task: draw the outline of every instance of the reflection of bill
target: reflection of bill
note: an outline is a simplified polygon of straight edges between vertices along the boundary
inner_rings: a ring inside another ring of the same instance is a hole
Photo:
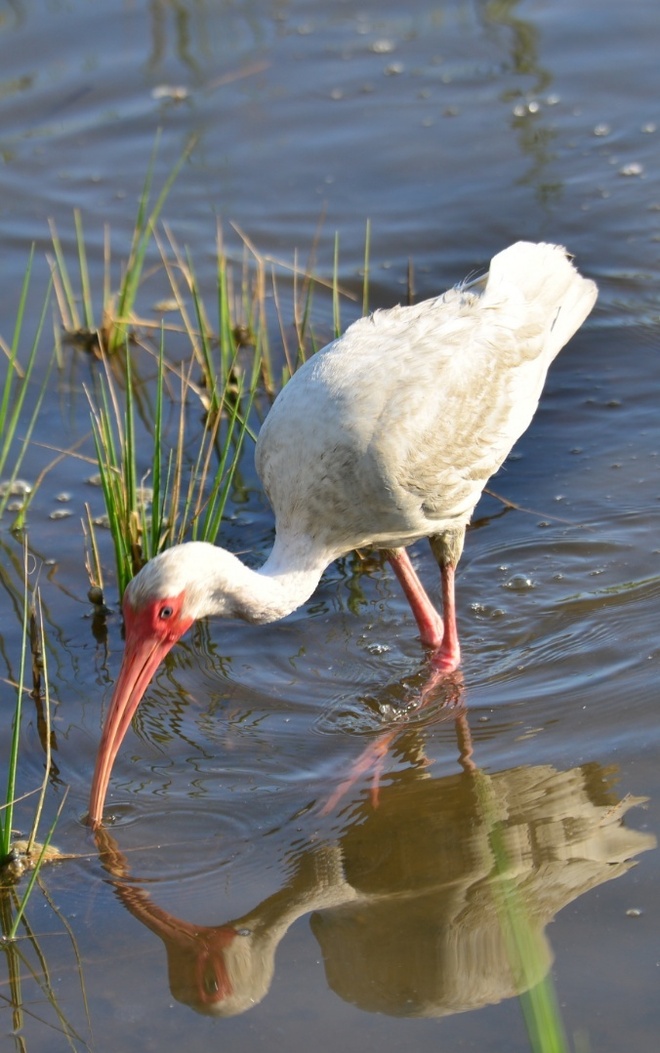
[[[477,770],[434,780],[426,770],[412,767],[398,773],[380,791],[378,807],[367,801],[355,806],[341,839],[297,854],[289,882],[247,914],[224,925],[200,927],[181,920],[156,906],[143,889],[128,884],[127,861],[103,827],[96,834],[104,863],[126,908],[165,942],[171,990],[176,999],[203,1013],[229,1016],[248,1010],[264,998],[272,980],[276,948],[293,922],[309,912],[312,930],[322,949],[328,983],[340,997],[368,1011],[405,1016],[441,1016],[491,1004],[518,993],[543,978],[553,957],[544,930],[559,910],[585,892],[628,871],[633,857],[655,846],[654,836],[626,828],[623,816],[640,798],[615,799],[600,765],[591,764],[562,773],[548,765],[517,768],[488,776]],[[533,972],[522,973],[511,958],[506,919],[496,907],[503,880],[513,890],[538,950]]]

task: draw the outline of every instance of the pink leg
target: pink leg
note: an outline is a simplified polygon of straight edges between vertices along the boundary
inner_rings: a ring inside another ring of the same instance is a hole
[[[388,550],[386,554],[409,602],[420,632],[421,642],[435,652],[432,658],[433,667],[440,672],[447,673],[454,671],[460,664],[460,649],[457,627],[454,586],[455,566],[443,561],[440,565],[442,589],[444,622],[431,602],[412,565],[406,549]]]
[[[426,646],[438,650],[442,647],[444,636],[443,620],[431,602],[414,569],[405,548],[387,550],[386,555],[410,605],[418,626],[422,643]]]
[[[347,776],[328,798],[320,811],[320,815],[328,815],[362,776],[370,775],[372,780],[371,791],[371,799],[373,807],[378,807],[379,784],[380,776],[389,747],[401,732],[398,728],[394,730],[382,733],[371,743],[365,748],[358,758],[352,765]]]
[[[460,665],[460,650],[457,627],[454,588],[455,565],[447,560],[447,547],[442,543],[435,546],[441,574],[444,622],[431,602],[414,569],[405,549],[387,550],[386,555],[409,602],[418,626],[422,643],[433,650],[430,675],[419,693],[419,707],[423,707],[436,696],[437,691],[447,687],[448,677]],[[326,801],[321,810],[322,815],[332,811],[358,780],[370,773],[372,777],[372,805],[377,808],[379,779],[389,748],[404,729],[398,727],[381,733],[363,751],[351,767],[347,776]],[[466,743],[461,743],[461,762],[467,770],[470,764],[471,748],[468,729]],[[448,700],[448,704],[461,710],[463,703],[462,680],[459,675],[456,684],[457,694],[455,699]],[[467,727],[466,721],[459,726],[459,731]]]
[[[441,644],[436,650],[431,660],[434,668],[444,673],[450,673],[457,669],[460,663],[460,648],[457,627],[454,584],[455,570],[454,566],[450,564],[444,564],[441,568],[441,574],[444,622],[444,632]]]

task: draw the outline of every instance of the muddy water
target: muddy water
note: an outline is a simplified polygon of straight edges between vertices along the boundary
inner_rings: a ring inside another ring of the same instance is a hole
[[[164,217],[190,250],[201,282],[212,289],[216,219],[237,223],[264,253],[292,260],[295,247],[307,254],[322,216],[318,266],[331,270],[333,232],[339,230],[341,280],[358,291],[366,218],[372,222],[372,300],[389,305],[403,297],[410,258],[419,298],[451,284],[519,236],[563,241],[602,290],[597,310],[553,368],[539,413],[491,488],[514,507],[486,495],[475,516],[457,581],[467,719],[458,725],[442,710],[396,717],[423,678],[423,659],[409,612],[385,568],[348,559],[328,569],[312,601],[282,624],[268,627],[201,625],[176,649],[147,694],[113,772],[109,837],[94,845],[83,822],[100,725],[122,654],[119,616],[108,619],[107,638],[92,631],[79,523],[86,500],[100,513],[100,495],[89,484],[92,450],[83,386],[95,366],[70,350],[53,378],[22,473],[33,480],[59,447],[81,446],[48,474],[29,513],[30,546],[40,559],[54,715],[54,773],[46,809],[51,818],[69,785],[56,841],[73,858],[49,870],[31,905],[29,941],[13,979],[3,973],[3,1048],[99,1050],[316,1048],[529,1049],[515,992],[551,971],[566,1031],[594,1050],[655,1050],[657,1043],[659,752],[658,720],[659,497],[658,312],[660,221],[657,7],[656,2],[433,4],[202,3],[23,2],[0,12],[0,335],[10,339],[28,247],[38,247],[31,290],[36,311],[45,293],[49,217],[74,267],[73,208],[81,208],[93,281],[101,287],[103,224],[109,222],[117,261],[125,255],[155,130],[162,129],[155,175],[162,180],[193,133],[197,143],[168,201]],[[3,742],[7,740],[19,651],[20,546],[4,521],[1,542]],[[248,454],[223,541],[257,561],[269,550],[272,524]],[[539,946],[533,970],[513,977],[491,895],[497,866],[507,868]],[[359,779],[329,811],[322,809],[350,767],[395,721],[402,731],[381,759],[378,808],[368,778]],[[36,712],[27,708],[22,735],[21,793],[42,777],[43,752]],[[436,580],[431,556],[422,544],[413,553],[424,579]],[[315,303],[319,330],[330,324],[331,302]],[[504,821],[504,856],[493,846],[494,821]],[[17,825],[30,819],[27,801],[18,808]],[[141,309],[148,313],[157,295],[146,290]]]

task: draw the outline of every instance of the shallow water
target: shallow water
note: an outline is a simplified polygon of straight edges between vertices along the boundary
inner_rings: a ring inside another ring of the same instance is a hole
[[[276,1042],[293,1049],[438,1049],[523,1050],[529,1047],[490,896],[493,818],[505,820],[507,866],[539,940],[538,973],[551,969],[567,1034],[598,1050],[655,1050],[657,1044],[659,739],[657,719],[660,465],[658,319],[660,221],[657,3],[414,3],[408,12],[391,3],[139,3],[19,1],[0,10],[0,336],[10,340],[29,245],[37,245],[31,297],[38,310],[47,284],[48,218],[53,218],[74,268],[73,208],[81,208],[93,280],[100,288],[104,223],[110,224],[115,262],[125,257],[154,136],[161,127],[155,179],[163,180],[193,133],[197,143],[166,204],[164,217],[192,256],[201,285],[213,289],[216,223],[241,227],[265,256],[306,258],[322,217],[317,267],[331,274],[334,230],[339,231],[341,282],[358,295],[367,217],[371,220],[372,302],[385,307],[405,297],[409,258],[419,299],[485,266],[492,253],[520,237],[564,242],[601,289],[596,311],[554,365],[539,412],[491,488],[515,507],[486,494],[475,516],[457,579],[464,688],[477,772],[458,762],[467,729],[441,708],[395,717],[423,681],[423,657],[409,611],[387,569],[349,559],[330,567],[306,608],[274,627],[201,625],[179,645],[152,684],[112,772],[110,841],[95,845],[83,821],[101,723],[121,657],[120,617],[109,619],[107,642],[93,636],[79,522],[87,500],[100,513],[100,494],[86,482],[94,466],[70,455],[48,474],[29,513],[29,541],[40,558],[56,748],[47,819],[70,786],[55,840],[71,858],[45,871],[28,916],[42,956],[27,939],[18,971],[24,1015],[15,1014],[16,976],[2,975],[4,1049],[108,1049],[260,1050]],[[83,384],[96,367],[70,348],[50,390],[22,473],[33,480],[59,447],[93,455]],[[7,740],[20,647],[20,548],[5,517],[1,538],[3,742]],[[242,482],[223,540],[258,562],[270,545],[271,521],[247,451]],[[326,815],[322,809],[348,769],[397,719],[402,733],[383,758],[377,809],[370,779],[360,779]],[[36,713],[26,706],[19,791],[30,791],[43,775],[43,754]],[[413,556],[425,581],[436,581],[431,553],[421,544]],[[330,332],[333,304],[318,297],[314,325]],[[139,308],[147,314],[161,292],[155,279]],[[17,826],[29,822],[31,802],[18,808]],[[105,537],[104,561],[111,579],[112,547]]]

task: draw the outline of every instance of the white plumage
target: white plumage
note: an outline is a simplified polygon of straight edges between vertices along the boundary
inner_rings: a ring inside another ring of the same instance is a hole
[[[457,666],[460,654],[455,624],[453,575],[462,550],[465,528],[486,482],[533,418],[551,361],[589,315],[598,294],[594,283],[581,277],[561,246],[520,242],[493,257],[487,277],[417,305],[378,312],[360,320],[301,367],[278,396],[262,428],[256,448],[256,466],[275,514],[277,540],[264,566],[253,572],[227,551],[199,542],[174,547],[151,560],[128,586],[124,599],[126,651],[101,741],[92,790],[91,819],[99,822],[114,756],[152,674],[164,654],[196,618],[212,614],[258,622],[271,622],[294,610],[312,594],[326,565],[356,547],[371,545],[385,549],[417,619],[422,641],[432,649],[435,667],[449,671]],[[444,622],[436,612],[413,571],[404,546],[428,536],[442,574]]]
[[[275,513],[279,533],[305,534],[312,548],[322,545],[329,559],[364,544],[399,546],[467,521],[488,478],[496,471],[533,417],[551,360],[589,314],[595,298],[595,285],[579,276],[559,247],[520,243],[494,257],[484,293],[460,287],[418,305],[377,312],[352,324],[345,334],[308,360],[279,395],[260,433],[256,453],[257,469]]]

